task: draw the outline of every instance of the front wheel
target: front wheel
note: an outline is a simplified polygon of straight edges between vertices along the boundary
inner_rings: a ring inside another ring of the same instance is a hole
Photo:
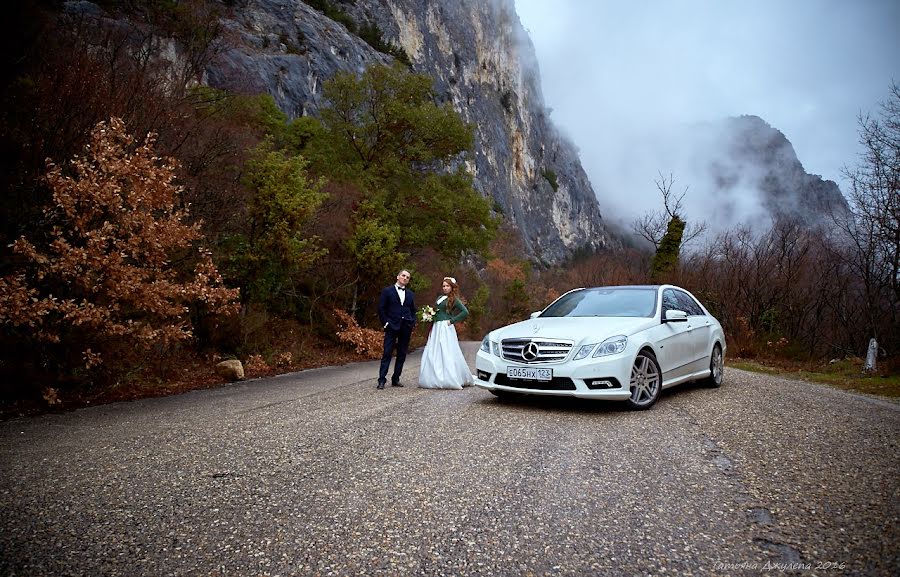
[[[661,390],[661,370],[653,354],[647,351],[641,351],[637,356],[632,367],[630,383],[631,396],[627,401],[630,408],[636,410],[647,410],[658,400]]]
[[[710,360],[710,376],[706,378],[703,382],[706,386],[713,388],[718,388],[722,385],[724,374],[724,356],[721,348],[717,343],[713,349]]]

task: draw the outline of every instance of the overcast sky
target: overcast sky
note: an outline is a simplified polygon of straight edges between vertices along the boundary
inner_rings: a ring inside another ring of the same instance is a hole
[[[900,0],[515,0],[517,11],[536,48],[546,105],[554,122],[580,149],[581,159],[606,216],[627,222],[656,206],[660,197],[654,183],[659,171],[673,174],[677,192],[688,186],[688,211],[701,211],[702,184],[678,159],[670,140],[657,137],[660,133],[673,134],[689,124],[745,114],[757,115],[789,138],[807,172],[835,181],[844,190],[841,168],[857,162],[857,117],[860,112],[877,112],[878,104],[888,98],[891,81],[900,82]]]

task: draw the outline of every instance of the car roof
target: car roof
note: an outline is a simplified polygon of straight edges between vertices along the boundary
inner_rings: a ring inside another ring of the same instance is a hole
[[[584,290],[607,289],[652,289],[656,290],[663,286],[673,286],[671,285],[604,285],[602,286],[586,287],[582,287],[572,290]]]

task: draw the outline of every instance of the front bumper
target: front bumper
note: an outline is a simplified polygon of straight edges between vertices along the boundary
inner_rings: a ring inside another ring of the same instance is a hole
[[[522,394],[572,397],[588,399],[626,400],[631,397],[629,385],[633,360],[633,356],[627,348],[623,353],[604,357],[537,365],[529,365],[507,360],[479,350],[476,356],[476,377],[474,385],[487,390]],[[507,367],[536,367],[553,369],[553,381],[548,382],[507,379]]]

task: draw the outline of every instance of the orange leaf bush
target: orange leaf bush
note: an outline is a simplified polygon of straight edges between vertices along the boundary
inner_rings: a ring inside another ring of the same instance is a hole
[[[359,327],[357,323],[353,317],[347,313],[339,309],[334,309],[333,313],[338,322],[339,329],[336,335],[341,342],[352,345],[357,353],[373,359],[381,357],[384,337],[382,333],[376,330]]]
[[[137,147],[121,119],[113,118],[94,127],[84,157],[75,157],[65,168],[48,161],[46,181],[52,192],[52,204],[44,211],[49,225],[45,242],[21,237],[12,246],[22,263],[16,272],[0,279],[0,326],[22,328],[35,341],[58,344],[63,348],[78,352],[82,369],[90,369],[108,360],[106,344],[117,343],[147,351],[192,337],[191,306],[212,313],[236,313],[238,290],[226,288],[208,251],[194,246],[202,237],[199,223],[187,224],[188,209],[180,206],[181,188],[175,184],[175,160],[159,158],[154,151],[155,136],[151,134]],[[193,271],[181,263],[194,262]]]
[[[262,374],[271,370],[271,366],[265,360],[262,355],[254,354],[249,356],[244,365],[245,370],[249,373],[258,374]]]

